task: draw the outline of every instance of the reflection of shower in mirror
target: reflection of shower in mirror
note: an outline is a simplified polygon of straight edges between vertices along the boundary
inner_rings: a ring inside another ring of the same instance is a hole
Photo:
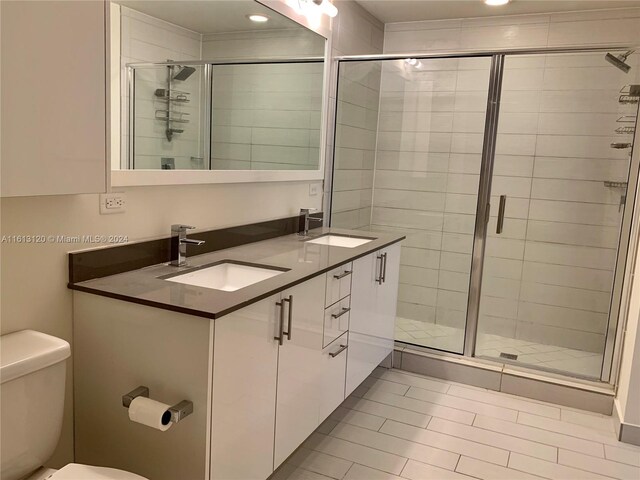
[[[628,57],[633,54],[635,50],[629,50],[624,53],[619,55],[614,55],[611,53],[607,53],[605,56],[606,61],[607,61],[625,73],[629,73],[631,66],[626,63]]]

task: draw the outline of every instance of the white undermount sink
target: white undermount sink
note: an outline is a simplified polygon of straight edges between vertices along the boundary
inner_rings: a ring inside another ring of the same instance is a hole
[[[284,273],[286,271],[280,269],[268,268],[231,262],[224,262],[205,268],[203,268],[180,275],[175,276],[164,279],[169,281],[219,290],[226,291],[235,291],[248,286]]]
[[[372,241],[374,239],[366,238],[351,237],[339,235],[327,234],[329,235],[324,235],[315,239],[306,241],[307,243],[331,246],[336,247],[353,248],[367,243]]]

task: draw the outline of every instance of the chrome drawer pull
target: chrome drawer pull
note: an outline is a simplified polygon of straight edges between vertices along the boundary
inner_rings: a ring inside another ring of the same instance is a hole
[[[337,356],[349,347],[346,345],[340,345],[340,349],[335,352],[330,352],[329,355],[333,358]]]
[[[387,252],[386,252],[382,254],[383,258],[383,264],[381,276],[381,283],[385,283],[386,281],[387,260]]]
[[[283,341],[284,337],[283,333],[284,323],[284,302],[276,302],[276,305],[280,307],[279,329],[279,336],[275,336],[274,339],[278,341],[279,345],[283,345]]]
[[[353,272],[351,271],[345,271],[341,274],[337,275],[333,275],[333,278],[337,280],[341,279],[351,274]]]
[[[332,314],[331,317],[335,319],[339,318],[350,311],[352,309],[343,307],[340,313],[336,314]]]
[[[288,319],[288,323],[287,332],[283,332],[287,337],[288,340],[291,340],[292,332],[292,328],[293,306],[293,295],[289,295],[289,297],[283,299],[283,302],[285,302],[289,303]],[[283,308],[284,310],[284,305]]]
[[[382,285],[383,281],[383,262],[384,254],[379,254],[376,258],[380,260],[380,266],[378,271],[378,275],[379,276],[375,277],[375,282],[379,284],[380,285]]]

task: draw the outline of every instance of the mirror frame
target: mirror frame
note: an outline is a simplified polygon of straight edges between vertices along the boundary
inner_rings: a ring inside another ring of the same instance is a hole
[[[330,91],[331,29],[331,19],[323,14],[320,24],[315,24],[307,17],[289,5],[293,0],[254,0],[294,21],[324,38],[325,42],[321,111],[320,143],[318,168],[314,170],[135,170],[121,169],[121,148],[122,136],[120,119],[122,106],[120,99],[122,84],[120,58],[120,7],[109,1],[109,27],[107,31],[109,37],[107,42],[110,78],[106,79],[109,96],[107,100],[108,114],[108,152],[107,171],[111,186],[117,187],[243,183],[268,182],[317,181],[324,179],[327,148],[328,111]]]

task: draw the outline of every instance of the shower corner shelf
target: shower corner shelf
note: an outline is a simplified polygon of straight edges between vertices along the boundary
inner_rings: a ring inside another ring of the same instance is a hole
[[[190,102],[189,96],[190,92],[177,90],[172,88],[172,80],[185,81],[191,74],[195,72],[195,68],[191,67],[182,67],[178,65],[169,65],[167,68],[167,81],[166,88],[157,88],[153,93],[158,100],[166,102],[166,109],[159,109],[155,111],[155,119],[166,123],[165,134],[168,141],[172,141],[174,134],[180,134],[184,133],[184,128],[174,128],[174,123],[188,124],[190,120],[182,118],[190,113],[180,111],[175,108],[181,104],[185,104]],[[173,73],[176,67],[178,67],[177,73]]]

